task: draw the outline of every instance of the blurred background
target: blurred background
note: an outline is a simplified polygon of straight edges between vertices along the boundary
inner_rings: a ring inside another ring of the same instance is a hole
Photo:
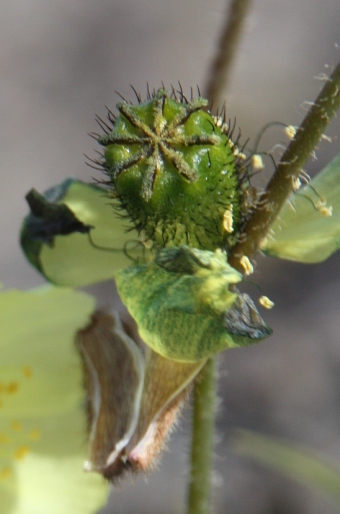
[[[1,119],[0,132],[0,278],[6,287],[30,288],[44,282],[22,256],[17,242],[21,219],[27,212],[24,195],[33,186],[41,192],[71,175],[86,181],[101,175],[85,165],[84,153],[95,158],[96,143],[86,133],[97,130],[95,114],[106,117],[105,105],[113,109],[119,98],[115,91],[134,101],[130,83],[144,96],[147,83],[154,87],[182,84],[184,91],[190,94],[190,86],[204,86],[227,6],[226,0],[173,0],[167,3],[159,0],[3,0],[0,7]],[[332,514],[339,512],[330,500],[310,488],[236,455],[230,442],[234,429],[240,427],[280,436],[320,452],[340,467],[340,278],[339,273],[340,255],[334,255],[326,263],[306,266],[260,257],[252,279],[275,303],[275,309],[261,313],[274,331],[273,336],[259,346],[226,352],[220,358],[219,406],[215,452],[214,497],[215,513],[246,514]],[[228,117],[235,117],[245,139],[250,137],[252,142],[263,125],[274,120],[297,126],[305,114],[305,102],[314,100],[322,84],[315,76],[329,72],[340,58],[340,5],[339,0],[255,0],[246,25],[226,100]],[[184,512],[189,444],[190,406],[184,413],[180,428],[171,438],[168,452],[164,454],[158,471],[113,491],[104,514],[179,514]],[[336,118],[326,131],[333,141],[320,143],[316,159],[305,168],[312,176],[339,153],[340,122]],[[110,282],[91,289],[105,305],[114,304],[114,288]],[[280,128],[273,128],[264,136],[261,148],[266,151],[285,139]],[[260,294],[255,286],[250,291],[255,300]]]

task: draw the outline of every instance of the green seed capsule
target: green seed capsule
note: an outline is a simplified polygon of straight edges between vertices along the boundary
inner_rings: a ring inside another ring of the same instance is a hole
[[[119,115],[114,122],[113,131],[99,138],[99,143],[105,146],[104,167],[114,188],[114,194],[137,228],[143,241],[150,240],[161,246],[177,246],[183,244],[193,247],[210,250],[220,247],[231,247],[235,242],[245,216],[242,206],[244,202],[244,174],[240,170],[236,147],[228,137],[228,130],[221,121],[204,110],[207,105],[206,99],[198,98],[188,101],[183,98],[180,102],[174,94],[170,97],[164,89],[159,89],[149,101],[133,106],[124,101],[117,105]]]

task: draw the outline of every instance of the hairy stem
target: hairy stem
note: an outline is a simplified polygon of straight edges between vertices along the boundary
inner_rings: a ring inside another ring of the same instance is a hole
[[[198,380],[196,380],[194,392],[194,407],[192,433],[191,468],[188,503],[188,514],[209,514],[210,510],[211,482],[211,477],[213,454],[213,443],[216,397],[216,358],[210,358],[202,371]],[[245,19],[252,0],[233,0],[224,23],[224,27],[217,46],[216,53],[209,70],[209,79],[205,91],[205,96],[211,104],[219,105],[223,103],[222,95],[225,91],[230,75],[231,68],[237,49]]]
[[[271,179],[261,200],[261,207],[255,210],[243,233],[245,237],[232,250],[229,261],[233,267],[240,269],[240,258],[244,255],[251,259],[258,249],[262,241],[293,189],[294,179],[299,177],[308,159],[317,145],[326,127],[340,106],[340,62],[325,85],[297,131],[295,136],[286,149]]]
[[[245,20],[251,4],[251,0],[233,0],[227,13],[227,17],[224,23],[224,27],[219,39],[215,56],[208,72],[208,82],[205,91],[205,97],[216,106],[222,105],[224,102],[222,96],[226,89],[228,83],[233,62],[235,57]]]
[[[216,358],[210,358],[201,373],[195,384],[192,443],[191,454],[191,471],[187,514],[208,514],[210,510],[211,468],[212,468],[213,446],[214,426],[216,402]]]

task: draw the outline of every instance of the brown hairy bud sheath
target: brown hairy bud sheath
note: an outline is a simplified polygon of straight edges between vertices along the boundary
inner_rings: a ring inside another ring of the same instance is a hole
[[[146,471],[152,468],[175,421],[193,380],[202,367],[205,361],[189,364],[184,364],[169,360],[148,349],[144,355],[140,345],[127,334],[118,316],[113,316],[102,312],[98,312],[93,315],[91,323],[77,334],[76,343],[82,357],[85,375],[85,385],[88,396],[89,445],[88,450],[88,458],[84,466],[85,470],[99,472],[107,479],[115,481],[128,472]]]

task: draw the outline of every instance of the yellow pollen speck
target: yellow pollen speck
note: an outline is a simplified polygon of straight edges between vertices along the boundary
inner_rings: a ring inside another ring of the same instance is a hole
[[[234,156],[239,158],[240,159],[244,160],[246,159],[246,155],[242,152],[240,152],[240,150],[236,147],[234,147],[233,150]]]
[[[263,161],[262,156],[258,154],[254,154],[251,158],[253,170],[260,170],[264,168],[264,164]]]
[[[232,205],[229,209],[224,212],[223,217],[223,227],[226,232],[231,233],[233,232],[233,224]]]
[[[215,124],[217,127],[221,127],[223,123],[223,122],[222,118],[218,116],[214,116],[213,119],[215,123]]]
[[[21,423],[16,420],[12,420],[11,425],[12,430],[16,432],[21,432],[23,429],[22,425],[21,424]]]
[[[6,388],[6,392],[9,394],[13,394],[17,392],[19,388],[19,384],[16,382],[12,382],[8,384]]]
[[[285,133],[289,139],[293,139],[295,137],[296,133],[296,128],[294,126],[290,125],[286,127],[285,126],[285,130],[284,128]]]
[[[273,308],[275,304],[266,296],[261,296],[258,301],[264,308],[269,309]]]
[[[7,479],[12,473],[12,469],[9,467],[5,467],[1,469],[0,470],[0,480],[5,479]]]
[[[331,217],[333,213],[333,208],[332,206],[328,207],[324,206],[322,208],[321,206],[319,210],[322,215],[326,217]]]
[[[32,368],[29,366],[24,366],[23,371],[24,376],[27,378],[31,378],[32,376]]]
[[[240,260],[240,263],[244,270],[246,275],[248,275],[252,274],[254,270],[252,265],[248,257],[244,255]]]
[[[14,455],[15,459],[20,460],[21,460],[29,453],[30,449],[28,446],[20,446],[22,447],[18,447]]]
[[[32,429],[29,433],[29,438],[34,441],[39,440],[41,436],[41,431],[38,429]]]
[[[297,191],[301,186],[301,182],[299,178],[293,177],[292,180],[292,186],[294,191]]]
[[[327,207],[326,204],[327,203],[323,200],[322,200],[316,204],[315,207],[320,213],[323,216],[327,217],[331,217],[333,213],[333,207],[331,206]]]

